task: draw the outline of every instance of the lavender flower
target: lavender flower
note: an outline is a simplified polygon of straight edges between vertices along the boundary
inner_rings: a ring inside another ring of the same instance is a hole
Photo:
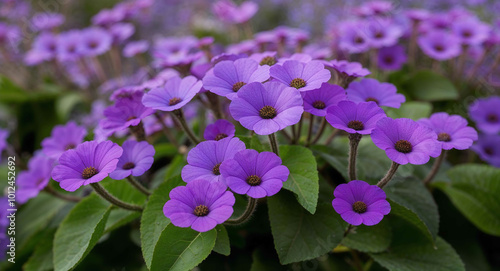
[[[36,65],[42,62],[51,60],[56,57],[57,49],[59,44],[59,40],[57,36],[51,33],[43,33],[36,37],[33,43],[32,49],[28,52],[25,59],[25,63],[28,65]]]
[[[220,171],[230,189],[236,193],[241,194],[245,194],[253,198],[260,198],[273,195],[279,192],[290,173],[287,167],[283,165],[281,159],[275,154],[271,152],[265,152],[259,153],[255,150],[250,149],[243,150],[235,154],[233,159],[225,160],[220,167]]]
[[[374,48],[379,48],[384,47],[391,46],[395,45],[398,41],[398,39],[402,36],[403,32],[401,28],[390,21],[386,20],[377,19],[373,19],[368,22],[366,34],[369,41],[370,46]]]
[[[233,157],[238,151],[245,149],[245,144],[237,138],[225,138],[218,141],[209,141],[201,142],[188,153],[187,160],[188,164],[182,170],[182,179],[188,183],[197,179],[203,179],[212,182],[220,182],[225,184],[223,176],[221,176],[219,168],[222,162]]]
[[[404,95],[395,93],[398,92],[396,88],[393,84],[387,83],[382,83],[374,79],[369,78],[365,78],[358,82],[352,82],[346,90],[348,100],[350,100],[357,103],[367,101],[374,101],[377,105],[398,108],[406,101]]]
[[[467,20],[458,20],[453,23],[452,28],[453,33],[459,38],[461,43],[465,45],[480,45],[489,37],[490,33],[490,26],[476,19],[469,19]]]
[[[135,30],[135,28],[133,24],[129,23],[118,23],[111,26],[108,31],[111,36],[113,40],[113,44],[119,44],[128,39],[134,34]]]
[[[73,30],[67,32],[61,33],[58,40],[59,42],[57,48],[57,58],[59,62],[73,61],[77,60],[81,56],[78,48],[81,46],[81,32],[77,30]]]
[[[357,226],[363,224],[368,226],[372,226],[377,224],[391,211],[391,207],[389,203],[386,199],[386,194],[382,189],[375,185],[370,185],[364,181],[354,180],[348,183],[339,185],[335,188],[334,193],[335,198],[332,202],[332,205],[336,212],[340,214],[343,220],[352,225]]]
[[[303,112],[303,101],[299,91],[293,88],[289,87],[277,82],[270,82],[263,84],[255,82],[244,86],[238,93],[237,98],[233,99],[229,107],[230,112],[234,119],[240,122],[246,128],[260,135],[268,135],[294,124],[298,123]]]
[[[123,179],[131,175],[134,176],[140,176],[144,174],[152,165],[154,161],[154,157],[155,151],[154,147],[145,141],[138,142],[133,140],[127,140],[122,144],[123,152],[121,157],[120,157],[115,171],[111,172],[109,175],[112,179],[119,180]]]
[[[500,167],[500,144],[497,143],[500,142],[500,136],[492,134],[485,134],[483,135],[479,135],[479,139],[476,144],[475,144],[470,148],[477,154],[478,154],[481,159],[496,167]]]
[[[455,35],[442,31],[436,30],[428,33],[418,38],[418,44],[425,54],[434,59],[442,61],[453,58],[459,55],[461,51],[461,47],[459,39]]]
[[[37,13],[32,17],[31,22],[34,27],[35,28],[40,31],[49,31],[63,24],[65,20],[65,19],[64,15],[57,13],[43,12],[39,12],[41,13]]]
[[[42,153],[39,153],[32,158],[31,158],[28,164],[28,170],[20,172],[17,179],[17,184],[18,188],[16,196],[16,201],[22,204],[26,202],[30,199],[36,197],[42,189],[43,189],[47,186],[51,177],[51,173],[53,166],[54,160],[46,156]]]
[[[149,49],[149,42],[145,40],[139,40],[141,41],[136,41],[130,42],[124,47],[123,51],[123,55],[128,58],[132,57],[139,54],[144,53]]]
[[[370,47],[370,42],[364,30],[366,29],[366,23],[358,21],[352,22],[345,22],[340,24],[339,27],[341,30],[339,45],[339,48],[350,53],[361,53],[367,51]]]
[[[320,88],[322,84],[330,79],[331,75],[329,71],[325,68],[321,61],[311,61],[307,63],[303,63],[295,60],[284,61],[283,65],[275,65],[271,67],[270,72],[271,77],[287,86],[296,88],[301,91],[306,91]]]
[[[240,24],[246,22],[252,18],[258,10],[258,6],[256,3],[249,1],[242,2],[239,7],[235,5],[232,1],[228,0],[221,0],[214,3],[212,7],[213,11],[220,20],[227,23],[235,23]]]
[[[79,54],[86,56],[91,57],[103,54],[110,49],[112,42],[112,36],[106,31],[102,29],[93,27],[82,30],[81,33],[80,42],[77,49]]]
[[[383,110],[373,102],[365,102],[355,103],[351,101],[341,101],[336,105],[329,107],[327,111],[326,120],[334,127],[345,131],[351,134],[370,134],[375,127],[378,121],[386,116]]]
[[[143,104],[154,109],[165,111],[171,111],[179,109],[191,101],[200,90],[202,85],[202,82],[198,80],[193,76],[188,76],[182,79],[178,76],[174,76],[166,82],[164,86],[156,88],[145,94],[142,100]]]
[[[418,165],[427,163],[431,157],[438,157],[441,153],[441,143],[437,139],[437,134],[429,128],[410,119],[401,118],[399,119],[383,118],[377,123],[376,127],[372,132],[371,137],[375,145],[386,152],[387,156],[393,161],[403,165],[408,163]]]
[[[9,131],[7,130],[0,129],[0,162],[1,160],[1,155],[3,151],[7,146],[7,139],[9,136]]]
[[[201,179],[189,183],[185,186],[180,186],[172,189],[169,195],[170,200],[166,202],[163,208],[164,215],[169,218],[173,225],[180,227],[190,227],[194,230],[201,232],[205,232],[214,228],[217,224],[221,224],[231,217],[235,200],[234,194],[226,190],[225,184],[211,182]]]
[[[277,52],[271,51],[264,51],[266,52],[259,53],[255,53],[249,56],[249,58],[254,60],[258,62],[260,66],[261,65],[265,65],[272,66],[278,62],[278,61],[276,58]]]
[[[407,57],[405,53],[404,47],[397,45],[393,45],[395,46],[381,48],[378,53],[378,59],[377,63],[379,68],[383,70],[398,70],[402,68],[403,64],[407,62]]]
[[[304,111],[317,116],[325,116],[328,108],[334,105],[336,105],[341,101],[346,99],[345,91],[342,87],[335,85],[327,83],[323,83],[319,89],[312,90],[304,92],[301,92],[304,103]]]
[[[98,143],[95,141],[88,141],[77,146],[76,149],[72,149],[65,152],[60,156],[58,165],[52,170],[52,178],[56,181],[60,183],[61,188],[67,191],[73,192],[82,186],[98,182],[102,180],[115,170],[120,157],[123,151],[119,145],[110,141],[105,141]]]
[[[207,126],[204,132],[204,139],[207,140],[214,140],[218,141],[224,138],[230,137],[228,138],[230,138],[234,137],[235,133],[235,129],[234,125],[230,122],[224,119],[219,119],[214,123]]]
[[[442,143],[442,149],[447,150],[453,149],[463,150],[467,149],[472,145],[473,141],[477,140],[478,136],[477,132],[471,127],[467,126],[467,120],[459,115],[449,115],[443,112],[435,113],[428,118],[421,119],[417,122],[432,129],[437,135],[437,139]]]
[[[82,126],[78,126],[74,121],[70,121],[65,125],[58,125],[54,127],[51,133],[50,137],[44,139],[41,143],[43,153],[49,157],[57,160],[61,155],[61,154],[70,149],[73,149],[82,142],[87,133],[86,129]]]
[[[335,72],[338,77],[338,84],[343,87],[346,88],[351,82],[357,78],[366,76],[371,73],[367,69],[363,68],[361,64],[357,62],[350,62],[343,60],[333,60],[329,62],[327,61],[323,61],[326,68]]]
[[[483,132],[489,134],[495,134],[500,132],[500,96],[491,96],[491,97],[479,99],[469,106],[469,113],[472,120],[476,122],[477,128]]]

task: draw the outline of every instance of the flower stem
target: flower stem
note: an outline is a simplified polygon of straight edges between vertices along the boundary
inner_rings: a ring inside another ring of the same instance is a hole
[[[155,112],[154,114],[157,120],[160,124],[162,126],[162,130],[165,135],[170,142],[175,146],[178,148],[179,148],[179,144],[176,139],[174,135],[173,136],[169,129],[166,125],[161,116],[158,112]]]
[[[438,172],[441,165],[445,158],[447,154],[447,152],[445,149],[442,154],[438,157],[436,158],[432,167],[429,173],[423,181],[426,185],[430,183]]]
[[[142,121],[137,124],[139,125],[129,127],[130,132],[132,133],[138,142],[142,141],[146,141],[146,139],[144,127]]]
[[[321,122],[319,131],[318,132],[312,141],[311,144],[316,144],[319,139],[320,139],[322,135],[325,130],[327,122],[326,119],[327,118],[323,118]]]
[[[300,117],[302,118],[299,120],[297,132],[295,142],[298,143],[300,142],[301,133],[302,133],[303,120],[305,115],[304,114]]]
[[[140,206],[134,205],[126,203],[120,200],[112,195],[103,187],[98,183],[91,183],[92,188],[96,191],[96,193],[109,202],[119,207],[128,210],[137,211],[141,211],[144,209]]]
[[[397,162],[392,162],[391,166],[387,173],[386,174],[377,184],[380,188],[382,188],[392,179],[398,168],[400,164],[396,163]]]
[[[151,192],[138,181],[130,175],[126,177],[128,178],[127,179],[131,185],[132,185],[142,193],[146,195],[147,196],[151,195]]]
[[[340,131],[339,129],[335,129],[331,134],[329,138],[326,140],[325,144],[326,146],[330,145],[333,140]]]
[[[58,198],[68,201],[75,202],[79,202],[82,198],[77,196],[69,195],[60,193],[54,189],[54,188],[49,185],[47,185],[44,190],[45,191],[50,194]]]
[[[349,134],[349,152],[348,169],[349,181],[356,180],[356,163],[357,151],[359,143],[363,135],[359,134],[355,133],[356,134]]]
[[[308,131],[306,143],[306,146],[309,146],[311,141],[313,127],[314,125],[314,115],[310,114],[310,121]]]
[[[269,139],[272,151],[277,155],[279,156],[279,152],[278,145],[275,134],[274,133],[269,135]]]
[[[199,141],[196,137],[193,132],[189,127],[186,122],[183,114],[182,109],[177,109],[172,112],[174,117],[175,117],[186,134],[193,144],[195,144],[195,145],[199,143]]]
[[[240,217],[233,219],[229,219],[223,224],[228,225],[232,225],[237,226],[235,225],[240,225],[248,221],[248,220],[256,209],[257,203],[257,199],[249,197],[248,196],[248,201],[246,209]]]

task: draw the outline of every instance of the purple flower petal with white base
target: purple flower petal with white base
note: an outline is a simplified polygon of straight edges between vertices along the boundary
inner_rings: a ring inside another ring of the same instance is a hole
[[[152,165],[154,161],[154,157],[155,151],[154,147],[145,141],[138,142],[133,140],[127,140],[122,144],[123,153],[118,162],[116,170],[109,175],[112,179],[119,180],[123,179],[131,175],[134,176],[140,176],[144,174]]]

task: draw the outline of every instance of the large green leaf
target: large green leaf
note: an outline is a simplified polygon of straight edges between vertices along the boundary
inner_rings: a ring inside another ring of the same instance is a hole
[[[291,194],[286,191],[282,191],[268,200],[269,217],[276,250],[282,264],[286,264],[313,259],[327,253],[337,246],[343,237],[345,224],[338,214],[333,209],[331,204],[319,204],[315,214],[311,214],[299,205]]]
[[[218,253],[226,256],[230,255],[230,244],[229,237],[227,231],[223,225],[217,225],[216,227],[217,237],[215,245],[213,249],[214,251]]]
[[[23,266],[23,270],[28,271],[38,271],[53,270],[53,250],[52,252],[53,244],[53,240],[56,230],[57,229],[53,228],[44,233],[43,237],[39,240],[38,244],[35,249],[34,252],[29,259]]]
[[[411,101],[402,104],[400,108],[396,109],[394,108],[390,108],[386,110],[387,116],[394,118],[408,118],[416,120],[429,117],[432,112],[432,104],[428,102],[423,102]]]
[[[448,171],[448,175],[452,183],[436,183],[435,185],[447,194],[455,206],[459,209],[462,214],[481,230],[491,235],[500,236],[500,170],[487,165],[471,164],[460,165],[453,168]]]
[[[257,135],[252,135],[254,136],[238,136],[239,139],[244,142],[247,149],[253,149],[259,151],[257,152],[270,151],[270,147],[271,146],[262,144],[262,143]]]
[[[199,232],[195,231],[190,228],[182,228],[169,224],[163,231],[154,250],[151,266],[152,271],[160,270],[181,271],[188,271],[195,267],[205,259],[211,252],[215,244],[217,233],[215,229],[205,232]]]
[[[54,268],[56,271],[71,270],[86,256],[95,245],[103,234],[105,227],[111,208],[110,204],[95,194],[91,195],[79,202],[62,222],[55,235],[53,252],[54,256]]]
[[[184,156],[182,155],[176,155],[172,160],[167,166],[157,171],[150,185],[152,189],[157,187],[164,182],[176,176],[181,174],[182,169],[186,164],[186,160]]]
[[[148,268],[151,267],[151,263],[154,251],[162,232],[169,223],[170,225],[170,220],[163,215],[163,207],[170,198],[169,195],[170,191],[174,188],[181,185],[185,185],[180,176],[177,176],[168,180],[160,185],[151,195],[142,215],[140,229],[141,233],[142,253],[146,264]]]
[[[272,271],[287,270],[287,266],[281,266],[276,256],[260,249],[256,249],[252,254],[252,262],[251,266],[250,271]],[[271,255],[275,257],[273,259]]]
[[[304,208],[312,214],[315,213],[318,200],[319,186],[319,180],[316,161],[311,151],[301,146],[284,145],[279,147],[279,153],[284,165],[289,169],[290,173],[288,180],[284,184],[284,188],[295,193],[298,201]]]
[[[457,90],[449,79],[438,74],[434,73],[430,71],[423,70],[418,72],[411,76],[408,80],[403,83],[403,87],[404,91],[408,93],[413,97],[419,100],[428,101],[435,101],[452,100],[457,99],[459,95]]]
[[[383,219],[379,224],[372,226],[367,226],[363,225],[357,226],[354,232],[350,233],[342,240],[342,244],[350,248],[355,249],[359,251],[366,252],[381,252],[386,250],[389,246],[391,242],[392,238],[392,233],[390,223],[388,223],[387,219]]]

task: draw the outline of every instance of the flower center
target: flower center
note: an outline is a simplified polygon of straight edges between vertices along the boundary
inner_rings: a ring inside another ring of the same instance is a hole
[[[367,97],[365,101],[368,102],[372,101],[376,103],[378,105],[379,102],[378,99],[377,99],[373,97],[369,97],[368,99]]]
[[[128,121],[132,120],[136,118],[135,116],[131,116],[127,118],[127,122]]]
[[[91,43],[90,41],[88,45],[89,47],[89,48],[93,49],[97,48],[98,44],[96,41],[91,41]]]
[[[75,144],[71,143],[67,144],[64,148],[64,150],[74,149],[76,146]]]
[[[384,37],[384,33],[382,32],[378,32],[374,35],[375,37],[375,38],[379,39]]]
[[[472,35],[471,31],[467,30],[466,30],[462,32],[462,36],[466,38],[468,38],[472,37]]]
[[[367,209],[367,206],[364,202],[360,201],[356,201],[353,205],[352,207],[354,212],[359,213],[365,213]]]
[[[245,83],[240,81],[240,82],[235,83],[232,88],[233,91],[235,92],[239,91],[239,89],[245,85],[247,84]]]
[[[438,136],[438,141],[442,141],[447,142],[451,141],[451,136],[447,133],[441,132],[443,133],[439,133]]]
[[[296,78],[291,81],[290,86],[295,88],[298,89],[306,86],[306,82],[302,79],[300,78]]]
[[[132,162],[129,162],[125,163],[122,167],[122,169],[129,170],[127,169],[131,169],[135,167],[135,164]]]
[[[216,135],[215,140],[218,141],[224,138],[228,137],[228,135],[224,133],[220,133]]]
[[[250,176],[246,178],[246,182],[251,186],[256,186],[260,184],[262,182],[260,177],[256,175],[250,175]]]
[[[263,106],[259,111],[259,115],[264,119],[272,119],[277,116],[277,112],[275,108],[271,106]]]
[[[199,205],[197,206],[196,206],[194,210],[194,214],[199,217],[208,215],[209,211],[208,207],[204,205]]]
[[[262,65],[266,65],[271,66],[277,63],[276,58],[275,58],[271,56],[266,56],[268,57],[264,57],[259,64],[262,66]]]
[[[434,48],[437,52],[443,52],[444,50],[444,46],[443,46],[439,44],[437,45],[435,45]]]
[[[484,151],[487,155],[492,156],[494,153],[494,151],[492,147],[486,147],[485,146]]]
[[[91,178],[92,177],[97,174],[98,174],[97,168],[96,170],[94,167],[88,167],[84,169],[82,173],[82,178],[87,179]]]
[[[170,99],[169,102],[169,106],[172,106],[177,104],[181,102],[181,99],[177,97],[174,97]]]
[[[221,163],[219,163],[214,166],[212,172],[213,170],[213,174],[218,175],[220,175],[220,168],[219,170]]]
[[[364,125],[361,121],[355,120],[351,120],[353,121],[349,121],[349,124],[348,122],[347,127],[353,129],[357,131],[362,130],[364,129]]]
[[[312,106],[317,109],[324,109],[326,106],[324,102],[322,101],[316,101],[312,103]]]
[[[487,116],[486,118],[487,122],[494,123],[498,122],[499,121],[499,117],[495,114],[492,113],[488,115]]]
[[[393,57],[389,56],[387,56],[384,58],[384,62],[387,64],[393,64],[394,62],[394,61]]]
[[[358,36],[354,39],[354,43],[358,44],[362,44],[364,43],[364,39],[362,37]]]
[[[410,153],[412,150],[412,145],[409,141],[405,140],[400,140],[396,142],[395,147],[396,150],[402,153]]]

